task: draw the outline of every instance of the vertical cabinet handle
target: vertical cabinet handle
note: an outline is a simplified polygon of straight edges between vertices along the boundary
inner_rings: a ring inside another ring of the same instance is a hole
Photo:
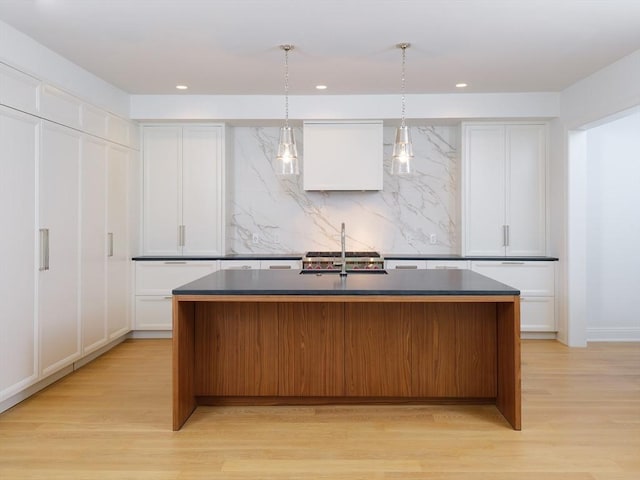
[[[510,244],[510,226],[508,225],[506,225],[506,245],[504,246],[509,246]]]
[[[49,270],[49,229],[45,228],[38,229],[40,234],[39,263],[39,270],[44,271]]]
[[[185,225],[179,225],[179,246],[184,246],[185,244],[185,235],[186,237],[185,230],[186,230]]]
[[[114,253],[114,249],[113,234],[114,233],[110,232],[107,234],[108,238],[108,257],[113,257]]]
[[[505,247],[509,245],[509,240],[508,235],[509,237],[508,229],[508,225],[504,225],[502,226],[503,234],[503,246]]]

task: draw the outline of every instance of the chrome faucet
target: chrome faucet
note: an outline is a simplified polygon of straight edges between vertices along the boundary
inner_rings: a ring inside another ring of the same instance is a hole
[[[345,276],[347,275],[346,266],[346,250],[345,252],[346,243],[345,224],[346,223],[342,222],[341,227],[341,259],[342,263],[341,267],[340,276]]]

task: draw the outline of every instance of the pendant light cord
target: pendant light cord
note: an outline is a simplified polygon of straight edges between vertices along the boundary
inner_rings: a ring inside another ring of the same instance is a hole
[[[281,47],[285,52],[285,78],[284,76],[285,84],[285,127],[288,127],[289,107],[288,97],[289,87],[289,69],[288,60],[289,52],[293,47],[290,45],[284,45]]]
[[[405,125],[405,110],[406,106],[405,89],[406,88],[405,81],[405,75],[406,53],[406,49],[408,46],[408,44],[401,44],[399,45],[402,50],[402,54],[401,87],[402,96],[401,107],[401,126],[404,127]]]

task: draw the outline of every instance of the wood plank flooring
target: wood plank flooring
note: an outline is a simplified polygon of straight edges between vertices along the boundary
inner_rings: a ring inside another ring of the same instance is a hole
[[[522,353],[523,398],[523,430],[513,431],[494,406],[343,406],[267,407],[199,407],[181,431],[171,432],[171,349],[170,340],[130,340],[0,416],[0,480],[35,479],[224,479],[239,480],[258,479],[529,480],[640,480],[640,343],[592,344],[587,349],[570,349],[554,341],[524,341]]]

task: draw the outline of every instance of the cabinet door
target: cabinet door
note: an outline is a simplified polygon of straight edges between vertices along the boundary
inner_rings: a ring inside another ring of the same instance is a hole
[[[214,126],[183,127],[182,142],[182,202],[183,254],[188,255],[221,254],[222,250],[221,232],[222,218],[221,208],[222,202],[221,180],[222,174],[222,128]]]
[[[504,125],[471,125],[465,126],[464,161],[464,177],[465,200],[464,204],[465,234],[465,254],[471,256],[503,256],[505,252],[504,232],[505,220],[505,158]]]
[[[2,263],[2,273],[0,277],[0,354],[0,401],[28,386],[37,379],[37,321],[35,300],[36,288],[36,170],[40,129],[40,119],[0,106],[0,205],[0,223],[3,227],[3,233],[0,237],[0,251],[5,253]]]
[[[508,227],[508,239],[506,252],[507,256],[525,256],[546,255],[546,212],[545,207],[546,189],[546,137],[544,125],[511,125],[506,127],[507,186],[506,215],[506,223]]]
[[[179,186],[181,182],[180,156],[181,150],[181,128],[171,126],[153,126],[143,128],[143,165],[144,172],[143,187],[143,231],[144,253],[148,255],[173,255],[180,254],[179,237],[180,213],[182,209],[179,193]]]
[[[106,326],[106,226],[107,197],[106,184],[107,146],[106,142],[84,136],[82,144],[81,173],[81,276],[80,295],[82,330],[82,351],[86,354],[105,344],[107,339]]]
[[[41,82],[36,78],[21,72],[6,65],[0,64],[0,103],[17,109],[26,112],[34,114],[38,114],[38,103],[41,87]]]
[[[129,306],[130,290],[130,262],[128,232],[128,189],[129,153],[126,149],[110,146],[108,150],[107,169],[108,188],[107,227],[108,250],[107,257],[107,330],[110,339],[127,332],[130,328]]]
[[[406,304],[348,303],[345,306],[345,352],[345,393],[349,396],[409,396],[411,392],[411,380],[410,311]]]
[[[45,121],[43,125],[39,178],[40,204],[40,229],[48,229],[48,266],[39,273],[39,307],[41,363],[41,371],[43,375],[48,375],[77,359],[80,353],[79,292],[79,208],[80,134],[73,130]]]
[[[135,301],[135,330],[172,330],[172,295],[164,296],[136,296]]]

